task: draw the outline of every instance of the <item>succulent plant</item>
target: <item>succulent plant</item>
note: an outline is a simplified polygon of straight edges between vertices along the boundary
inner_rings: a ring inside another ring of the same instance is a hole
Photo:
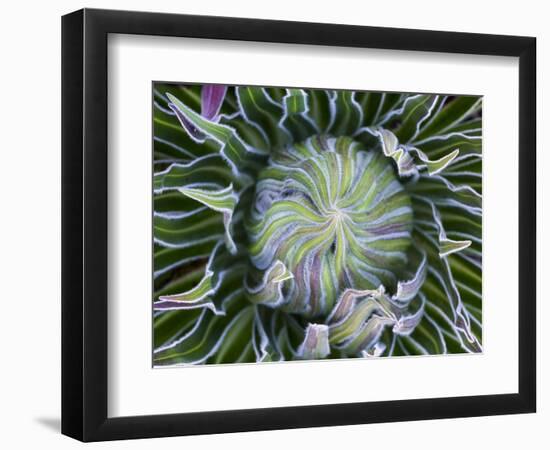
[[[347,91],[156,83],[153,88],[154,114],[154,365],[252,362],[481,352],[481,97]]]

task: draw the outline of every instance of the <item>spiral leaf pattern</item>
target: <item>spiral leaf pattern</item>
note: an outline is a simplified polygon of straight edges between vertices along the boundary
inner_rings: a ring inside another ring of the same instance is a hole
[[[340,291],[347,288],[362,289],[373,289],[379,286],[396,286],[396,272],[407,263],[407,250],[410,245],[413,213],[410,199],[397,177],[390,162],[384,155],[348,138],[340,137],[315,136],[274,156],[266,168],[260,173],[256,190],[256,197],[248,229],[251,242],[250,249],[251,261],[259,273],[277,264],[283,264],[293,276],[284,281],[283,298],[273,299],[271,285],[262,280],[258,289],[263,290],[265,297],[256,294],[252,301],[280,307],[285,311],[311,317],[327,315],[334,305]]]
[[[482,182],[481,97],[343,91],[312,89],[154,83],[154,91],[154,339],[154,366],[256,362],[352,357],[359,358],[474,352],[482,351]]]

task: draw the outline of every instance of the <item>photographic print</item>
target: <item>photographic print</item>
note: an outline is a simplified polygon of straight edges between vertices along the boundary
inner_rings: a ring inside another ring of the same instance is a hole
[[[154,82],[152,86],[153,154],[153,367],[199,364],[248,363],[355,358],[482,353],[482,97],[469,95],[410,93]]]

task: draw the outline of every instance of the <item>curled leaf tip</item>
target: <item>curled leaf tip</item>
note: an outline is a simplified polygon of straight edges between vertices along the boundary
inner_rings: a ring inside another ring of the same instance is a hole
[[[400,176],[405,177],[414,176],[418,174],[418,171],[412,157],[405,146],[401,146],[396,136],[391,131],[384,129],[379,129],[377,133],[379,137],[384,155],[394,160],[397,166],[398,172]]]

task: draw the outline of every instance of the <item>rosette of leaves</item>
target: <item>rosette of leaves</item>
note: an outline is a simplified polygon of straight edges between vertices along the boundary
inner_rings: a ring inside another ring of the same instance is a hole
[[[226,363],[481,352],[481,101],[480,97],[297,89],[156,84],[154,88],[154,365]]]

